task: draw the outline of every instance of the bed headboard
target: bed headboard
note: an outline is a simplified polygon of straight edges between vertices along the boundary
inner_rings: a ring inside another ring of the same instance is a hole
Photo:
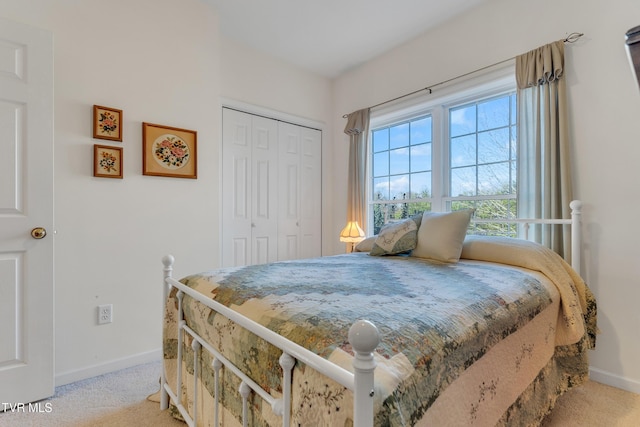
[[[535,224],[562,225],[569,225],[571,236],[571,248],[570,259],[567,260],[571,265],[575,271],[581,274],[581,247],[582,243],[581,224],[581,216],[582,202],[579,200],[573,200],[570,204],[571,214],[571,218],[547,219],[528,219],[524,218],[512,219],[472,219],[472,223],[494,223],[496,222],[508,224],[519,224],[523,225],[525,235],[522,237],[527,240],[530,226]]]

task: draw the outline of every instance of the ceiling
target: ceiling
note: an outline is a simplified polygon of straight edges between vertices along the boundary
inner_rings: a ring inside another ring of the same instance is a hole
[[[433,27],[487,0],[203,0],[217,9],[222,35],[260,51],[327,77],[335,77],[415,37]]]

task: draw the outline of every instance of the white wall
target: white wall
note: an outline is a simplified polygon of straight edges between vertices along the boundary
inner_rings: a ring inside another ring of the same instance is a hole
[[[279,62],[221,46],[216,11],[199,0],[114,0],[106,3],[98,0],[0,0],[0,16],[51,31],[54,35],[55,157],[55,281],[56,381],[57,385],[160,357],[161,337],[162,270],[161,257],[170,252],[176,257],[175,277],[219,266],[220,96],[264,105],[321,123],[330,121],[330,81]],[[141,125],[143,121],[198,131],[198,180],[142,176]],[[111,142],[92,139],[92,104],[122,109],[124,118],[123,143],[113,143],[124,148],[124,180],[92,177],[93,144]],[[114,322],[107,325],[96,325],[97,305],[113,303]],[[221,77],[221,56],[225,63],[226,84]],[[248,60],[254,68],[241,72]],[[169,200],[182,208],[168,206]]]
[[[637,167],[640,156],[640,91],[632,75],[624,47],[624,35],[628,29],[640,24],[640,3],[636,0],[575,0],[530,2],[507,0],[493,0],[336,79],[335,84],[335,116],[334,179],[336,231],[344,217],[346,199],[338,183],[346,179],[346,149],[339,119],[343,114],[381,102],[512,57],[542,45],[565,37],[573,31],[584,32],[586,36],[566,49],[571,129],[574,141],[573,156],[575,163],[575,195],[584,201],[584,226],[585,232],[584,277],[598,298],[600,335],[591,359],[592,378],[640,393],[640,312],[637,308],[640,297],[640,265],[637,254],[638,230],[636,226],[640,196],[640,189],[637,183]]]
[[[217,17],[211,9],[197,0],[97,1],[0,0],[0,12],[4,17],[49,30],[54,35],[55,183],[55,331],[56,335],[55,370],[58,384],[160,355],[162,282],[160,258],[172,252],[177,258],[177,274],[208,268],[218,261],[218,170],[218,154],[217,144],[219,79]],[[141,125],[143,121],[196,130],[198,134],[198,155],[200,166],[197,180],[141,176]],[[113,143],[124,148],[123,180],[92,177],[93,144],[110,142],[92,139],[92,104],[123,109],[123,143]],[[97,326],[96,306],[113,303],[113,324]],[[167,207],[167,200],[184,205],[185,211]]]

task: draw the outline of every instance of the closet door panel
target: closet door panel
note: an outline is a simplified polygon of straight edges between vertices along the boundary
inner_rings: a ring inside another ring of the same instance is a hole
[[[321,172],[321,131],[304,127],[301,131],[301,178],[300,182],[301,188],[300,194],[301,218],[300,222],[301,246],[301,257],[306,258],[321,256],[322,251],[321,244],[321,223],[322,201]]]
[[[231,238],[232,243],[231,246],[232,250],[227,254],[228,260],[228,266],[237,266],[246,265],[249,263],[250,257],[248,240],[245,238]]]
[[[301,141],[301,127],[286,123],[279,123],[279,195],[278,236],[278,259],[283,260],[300,258],[300,230],[299,226],[300,220],[300,163]]]
[[[252,121],[252,177],[251,197],[252,201],[252,264],[259,264],[277,261],[277,230],[278,222],[277,197],[278,133],[278,125],[276,120],[253,116]]]
[[[245,265],[251,261],[250,245],[251,239],[251,157],[252,135],[252,119],[251,115],[232,110],[223,109],[222,188],[222,266],[229,266]]]

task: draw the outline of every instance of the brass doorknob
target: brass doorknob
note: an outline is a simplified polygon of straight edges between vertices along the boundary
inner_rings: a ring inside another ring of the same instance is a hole
[[[45,237],[47,233],[45,228],[41,227],[37,227],[31,230],[31,234],[34,239],[41,239]]]

